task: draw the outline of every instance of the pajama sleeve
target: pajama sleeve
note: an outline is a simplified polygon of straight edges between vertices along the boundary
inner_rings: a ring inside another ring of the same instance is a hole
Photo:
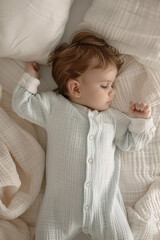
[[[28,73],[24,73],[21,78],[16,88],[13,93],[12,102],[12,107],[15,112],[22,118],[41,126],[45,128],[46,122],[51,109],[51,105],[53,96],[53,92],[46,92],[39,94],[37,93],[37,89],[40,83],[38,79],[31,77]]]
[[[120,111],[116,111],[115,118],[116,126],[115,143],[118,148],[124,151],[134,151],[142,149],[144,146],[148,144],[154,135],[155,131],[155,127],[153,123],[153,119],[152,118],[148,119],[132,118],[131,118],[124,114],[119,112]]]

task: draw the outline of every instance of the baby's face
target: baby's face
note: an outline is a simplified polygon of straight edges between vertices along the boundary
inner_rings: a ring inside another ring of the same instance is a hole
[[[115,66],[111,66],[105,69],[91,68],[90,68],[80,77],[79,78],[81,94],[80,103],[81,104],[93,110],[95,110],[102,111],[107,110],[113,99],[114,95],[113,84],[115,80],[117,74],[117,70]]]

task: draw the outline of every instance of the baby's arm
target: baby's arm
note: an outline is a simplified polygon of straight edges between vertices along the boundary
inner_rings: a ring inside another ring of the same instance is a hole
[[[125,114],[121,113],[118,110],[116,113],[116,126],[115,143],[117,147],[124,151],[135,151],[140,149],[147,145],[152,138],[155,132],[155,127],[153,123],[153,120],[151,116],[151,109],[149,105],[144,104],[140,104],[131,102],[130,105],[130,115],[131,117],[126,116]]]
[[[37,93],[37,89],[40,83],[39,79],[38,81],[39,76],[38,69],[38,65],[34,62],[26,64],[25,72],[22,76],[13,94],[12,101],[12,105],[13,109],[20,117],[30,121],[39,125],[43,127],[45,127],[46,120],[48,115],[50,111],[51,103],[51,99],[53,95],[53,92],[42,93],[40,94]]]

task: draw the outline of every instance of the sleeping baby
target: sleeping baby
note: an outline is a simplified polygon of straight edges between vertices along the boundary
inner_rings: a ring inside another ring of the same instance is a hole
[[[140,103],[130,102],[129,113],[130,117],[109,106],[114,98],[114,84],[117,73],[122,64],[121,57],[118,51],[114,48],[108,45],[104,40],[90,32],[84,31],[76,33],[69,44],[60,44],[50,56],[49,62],[52,66],[52,74],[57,86],[57,90],[40,93],[37,93],[37,88],[40,83],[39,79],[38,66],[35,62],[28,63],[22,76],[14,92],[12,104],[15,112],[21,117],[41,126],[46,129],[47,135],[46,174],[46,187],[43,201],[39,213],[36,230],[36,240],[72,240],[82,231],[94,240],[132,240],[133,238],[128,222],[125,208],[120,190],[118,186],[120,171],[120,151],[135,151],[143,148],[153,137],[155,129],[151,115],[151,110],[150,106],[144,103]]]

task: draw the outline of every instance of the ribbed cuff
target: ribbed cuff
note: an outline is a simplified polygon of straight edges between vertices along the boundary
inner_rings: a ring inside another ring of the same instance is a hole
[[[40,84],[40,81],[37,79],[29,75],[28,73],[24,72],[22,76],[21,77],[20,81],[18,83],[19,86],[23,87],[28,91],[33,94],[36,94],[37,93],[37,89]]]
[[[129,126],[129,130],[133,132],[139,133],[140,132],[147,131],[152,127],[154,126],[152,117],[148,119],[132,118],[131,117],[131,122]]]

